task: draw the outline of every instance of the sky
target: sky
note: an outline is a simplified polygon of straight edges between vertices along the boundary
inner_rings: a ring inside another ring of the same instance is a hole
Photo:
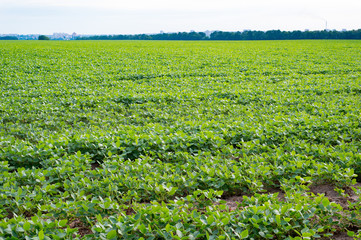
[[[340,30],[345,29],[349,30],[361,28],[361,0],[230,0],[95,0],[0,0],[0,34],[50,34],[58,32],[85,34],[126,34],[172,32],[216,30],[227,31],[241,31],[246,29],[255,30],[271,30],[275,29],[286,30],[322,30],[326,28]]]

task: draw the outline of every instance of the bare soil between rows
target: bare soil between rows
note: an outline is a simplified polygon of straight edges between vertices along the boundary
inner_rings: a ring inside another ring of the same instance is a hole
[[[314,185],[310,186],[309,192],[316,194],[314,195],[322,194],[329,199],[330,202],[334,202],[340,205],[344,209],[348,209],[348,201],[354,202],[358,201],[358,197],[355,193],[350,187],[345,190],[345,192],[349,197],[344,197],[334,190],[335,186],[331,184],[321,184],[319,185]],[[242,202],[244,196],[252,196],[245,194],[247,195],[242,195],[229,197],[221,200],[226,201],[226,205],[228,206],[230,211],[238,210],[238,204]],[[337,240],[353,240],[353,238],[348,236],[346,232],[336,232],[332,238],[332,239]],[[285,201],[285,193],[280,189],[275,188],[273,189],[268,189],[266,193],[273,194],[278,192],[278,199],[281,201]],[[357,183],[351,187],[357,188],[361,188],[361,183]]]
[[[345,190],[345,193],[348,194],[348,197],[344,197],[334,190],[335,186],[331,184],[321,184],[319,185],[315,185],[311,186],[309,192],[316,194],[314,195],[322,194],[330,200],[330,202],[334,202],[341,205],[343,209],[348,209],[348,201],[352,202],[356,202],[358,199],[358,197],[350,187]],[[249,194],[245,194],[243,195],[233,196],[223,199],[228,207],[230,211],[234,211],[238,209],[238,204],[242,202],[244,196],[252,196]],[[68,227],[74,228],[78,228],[78,233],[82,236],[92,233],[91,229],[79,220],[76,219],[70,223]],[[346,232],[336,232],[332,238],[332,239],[337,240],[353,240],[353,238],[348,236]],[[278,199],[281,201],[285,201],[285,194],[282,190],[274,188],[275,189],[267,189],[267,193],[271,194],[278,193]],[[129,208],[126,213],[128,216],[135,213],[133,209]],[[361,183],[357,183],[351,187],[359,188],[361,187]]]

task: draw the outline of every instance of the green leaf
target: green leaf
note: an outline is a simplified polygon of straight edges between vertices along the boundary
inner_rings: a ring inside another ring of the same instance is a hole
[[[177,235],[181,238],[183,237],[183,235],[181,231],[180,230],[176,230]]]
[[[171,231],[171,225],[169,224],[167,224],[165,228],[166,231],[169,232]]]
[[[138,228],[139,229],[141,233],[145,234],[147,231],[147,229],[144,224],[140,224]]]
[[[183,226],[184,225],[180,222],[179,222],[175,225],[177,229],[181,229]]]
[[[207,222],[209,225],[213,223],[214,222],[214,218],[212,214],[211,217],[210,215],[207,219]]]
[[[203,214],[200,218],[200,221],[205,225],[207,225],[207,221],[204,217]]]
[[[302,237],[309,237],[313,236],[313,234],[309,232],[304,232],[303,234],[302,232]]]
[[[112,239],[116,237],[117,235],[116,230],[110,230],[112,231],[108,232],[107,237],[106,235],[107,239]]]
[[[230,221],[231,220],[227,217],[226,217],[221,220],[224,225],[227,225]]]
[[[31,228],[31,224],[29,222],[25,222],[23,226],[23,228],[26,232],[27,231]]]
[[[43,240],[45,236],[44,237],[44,233],[42,229],[40,232],[39,230],[38,236],[39,240]]]
[[[325,207],[329,206],[330,204],[330,202],[328,198],[326,196],[322,201],[322,205]]]
[[[173,187],[168,193],[168,195],[172,196],[173,195],[174,195],[178,188],[177,187]]]
[[[67,222],[68,221],[64,219],[64,220],[59,221],[58,225],[60,226],[58,227],[62,227],[66,226]]]
[[[248,237],[249,235],[249,233],[247,229],[243,231],[242,231],[240,235],[241,239],[244,239]]]
[[[280,215],[276,215],[275,219],[277,224],[280,225],[281,225],[281,220]]]
[[[283,219],[287,222],[291,221],[291,218],[285,218]]]

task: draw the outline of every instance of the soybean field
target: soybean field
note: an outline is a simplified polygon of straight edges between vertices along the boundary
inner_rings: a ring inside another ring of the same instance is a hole
[[[0,41],[0,239],[274,239],[361,239],[361,40],[298,40],[289,41]]]

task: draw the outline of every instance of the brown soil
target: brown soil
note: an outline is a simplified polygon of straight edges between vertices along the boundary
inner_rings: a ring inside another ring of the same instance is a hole
[[[332,239],[337,240],[353,240],[353,238],[348,236],[347,233],[343,232],[338,232],[340,233],[335,233],[333,237],[332,238]]]
[[[9,219],[13,218],[14,216],[13,212],[9,211],[8,212],[8,213],[6,217]]]
[[[319,185],[314,185],[310,187],[310,192],[311,192],[317,195],[318,194],[323,194],[332,202],[334,202],[341,205],[344,209],[348,209],[348,201],[352,202],[356,202],[358,200],[358,196],[355,193],[350,187],[345,190],[345,193],[349,195],[348,197],[344,197],[334,190],[335,186],[331,184],[323,184]],[[358,183],[352,186],[356,188],[361,187],[361,183]]]
[[[230,211],[233,211],[237,209],[238,207],[238,203],[242,202],[243,201],[243,197],[244,195],[240,196],[236,196],[230,197],[226,199],[221,199],[226,201],[226,205],[227,205]]]
[[[36,214],[28,211],[25,211],[23,214],[23,216],[28,219],[29,219]],[[14,213],[8,210],[7,213],[6,218],[10,219],[14,218]]]
[[[353,190],[349,187],[345,189],[345,193],[349,196],[344,197],[334,190],[335,186],[331,184],[322,184],[318,185],[314,185],[310,186],[310,191],[316,195],[320,194],[324,194],[330,201],[339,204],[345,209],[349,208],[348,207],[348,201],[352,202],[356,202],[358,199],[358,197]],[[245,195],[233,196],[223,199],[225,201],[230,211],[234,211],[238,208],[238,204],[242,202],[244,196],[252,196],[247,194],[243,194]],[[283,191],[279,189],[273,188],[275,189],[266,189],[266,193],[271,194],[278,193],[278,199],[281,201],[285,201],[285,195]],[[337,240],[353,240],[353,238],[348,236],[346,232],[336,232],[332,238],[332,239]],[[361,188],[361,183],[357,183],[351,187],[357,188]]]
[[[130,206],[124,211],[126,211],[126,215],[133,215],[135,212],[131,206]]]
[[[90,226],[85,225],[80,219],[77,219],[73,220],[73,221],[69,223],[69,227],[72,228],[78,228],[78,232],[82,237],[88,234],[92,234],[93,233],[89,227]]]
[[[93,162],[95,163],[91,163],[91,169],[94,170],[101,167],[101,165],[97,162]]]
[[[347,208],[348,204],[347,201],[354,202],[358,201],[358,197],[355,193],[350,187],[345,189],[345,193],[349,195],[348,197],[344,197],[334,190],[335,186],[331,184],[322,184],[318,185],[314,185],[310,186],[310,191],[316,195],[320,194],[324,194],[330,201],[340,204],[343,208]],[[237,209],[238,203],[242,202],[244,196],[252,196],[248,194],[243,194],[241,195],[233,196],[223,199],[226,203],[230,210],[234,210]],[[271,194],[278,193],[278,199],[281,201],[285,201],[285,193],[281,189],[275,188],[266,189],[266,194]],[[352,186],[353,187],[357,188],[361,187],[361,183],[358,183]]]
[[[223,199],[222,200],[226,201],[226,205],[228,206],[230,211],[233,211],[237,209],[238,205],[239,202],[240,204],[243,200],[243,197],[246,196],[251,197],[249,196],[253,196],[250,194],[242,194],[242,195],[227,197]],[[278,193],[278,200],[283,201],[285,200],[285,194],[281,189],[275,188],[268,188],[270,189],[266,189],[266,194],[273,194]]]

